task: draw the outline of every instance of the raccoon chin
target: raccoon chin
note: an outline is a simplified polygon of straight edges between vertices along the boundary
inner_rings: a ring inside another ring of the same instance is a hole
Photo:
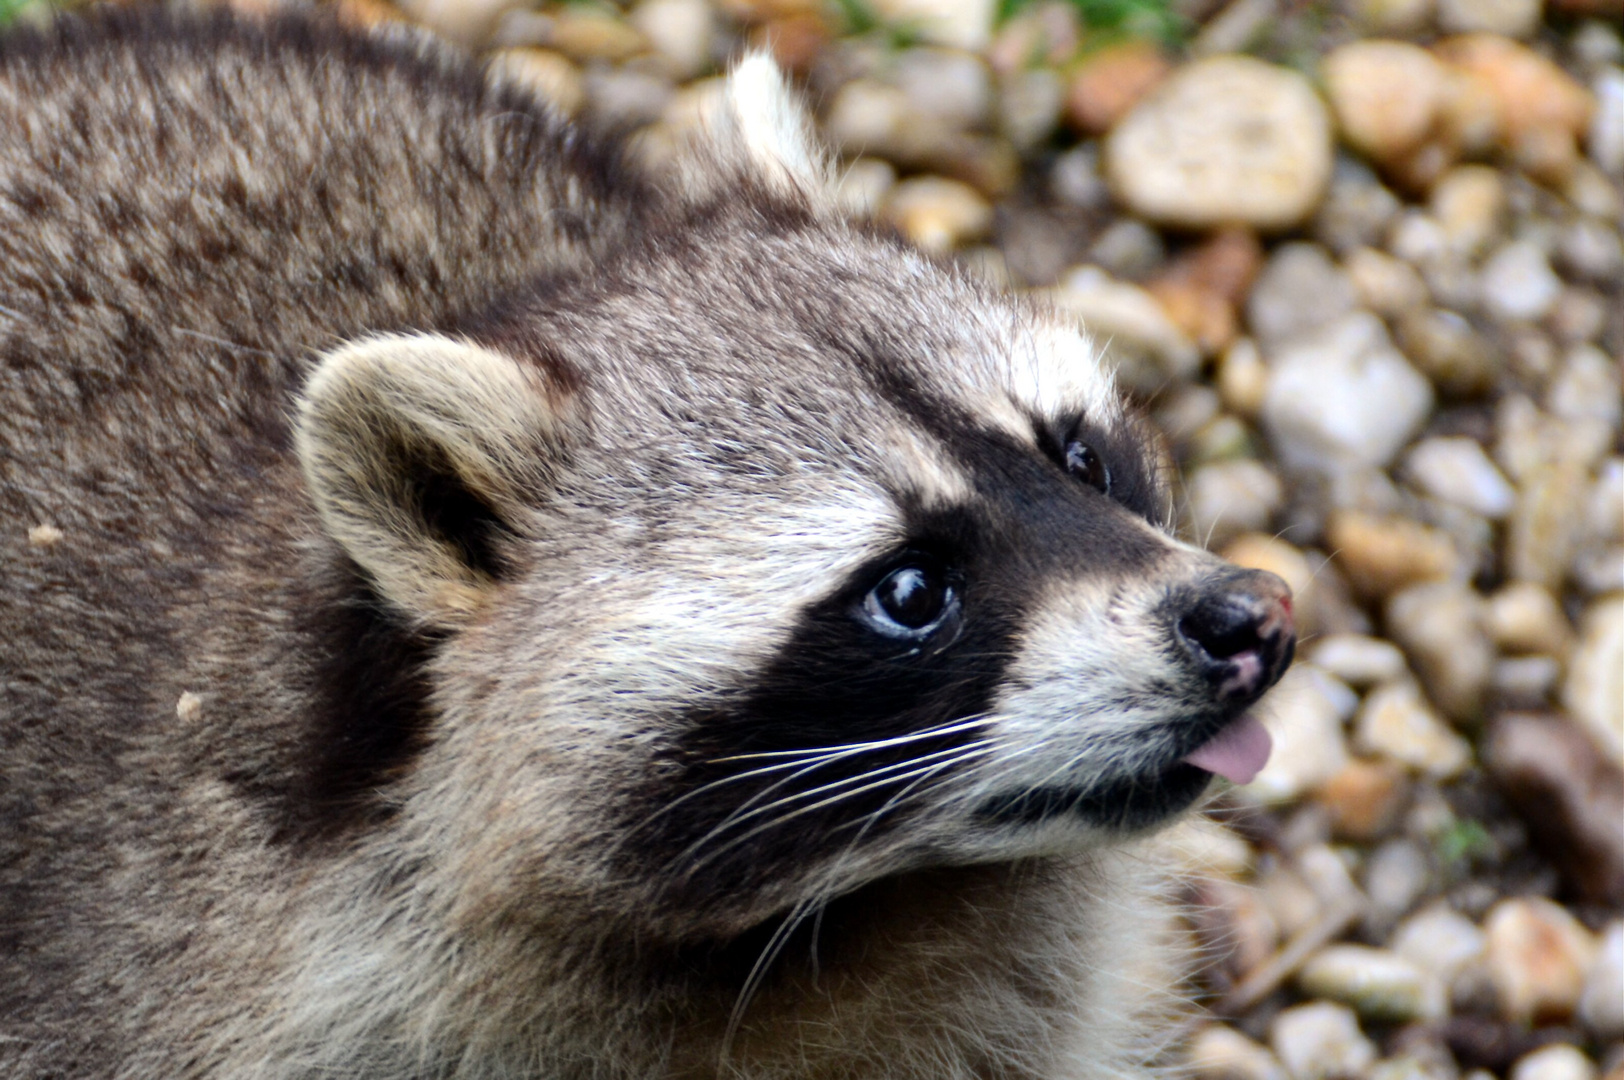
[[[1085,785],[1049,785],[993,797],[978,807],[977,816],[984,823],[996,826],[1037,826],[1068,818],[1094,828],[1115,831],[1135,831],[1155,827],[1190,806],[1204,794],[1214,774],[1182,760],[1158,772],[1124,775]]]

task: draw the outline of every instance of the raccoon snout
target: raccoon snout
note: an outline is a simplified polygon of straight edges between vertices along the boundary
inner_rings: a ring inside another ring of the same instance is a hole
[[[1193,602],[1175,623],[1175,637],[1202,677],[1212,685],[1220,701],[1229,704],[1251,704],[1279,679],[1295,654],[1295,632],[1290,589],[1280,577],[1264,571],[1245,571],[1213,583],[1194,596]]]

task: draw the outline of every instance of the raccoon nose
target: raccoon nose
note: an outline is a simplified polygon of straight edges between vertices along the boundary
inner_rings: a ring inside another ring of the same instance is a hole
[[[1204,589],[1176,622],[1175,635],[1203,678],[1212,685],[1220,701],[1250,704],[1278,680],[1291,661],[1296,644],[1290,589],[1280,577],[1264,571],[1244,571],[1227,576]]]

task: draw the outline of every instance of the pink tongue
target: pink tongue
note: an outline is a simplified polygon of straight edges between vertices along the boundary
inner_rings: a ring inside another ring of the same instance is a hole
[[[1236,784],[1245,784],[1251,782],[1267,762],[1272,746],[1271,738],[1260,722],[1248,713],[1228,725],[1213,738],[1182,760],[1223,777]]]

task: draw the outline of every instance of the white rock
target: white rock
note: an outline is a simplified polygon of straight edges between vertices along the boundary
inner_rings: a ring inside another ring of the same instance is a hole
[[[1260,272],[1247,299],[1247,320],[1259,342],[1266,351],[1271,351],[1295,339],[1312,334],[1355,310],[1357,295],[1353,281],[1318,244],[1294,242],[1280,246]]]
[[[711,63],[711,50],[715,29],[715,19],[711,6],[704,0],[644,0],[630,13],[629,20],[644,36],[669,66],[670,74],[679,79],[689,79],[703,72]]]
[[[900,28],[914,31],[926,42],[972,51],[984,50],[990,39],[995,11],[994,0],[874,0],[873,9],[883,20]]]
[[[1331,999],[1351,1006],[1365,1019],[1381,1022],[1405,1022],[1441,1019],[1448,1011],[1444,984],[1411,961],[1391,951],[1359,945],[1333,945],[1322,950],[1305,963],[1298,976],[1299,987],[1310,996]]]
[[[1586,976],[1578,1008],[1579,1017],[1598,1041],[1618,1041],[1624,1038],[1624,920],[1615,920],[1607,928],[1600,948]]]
[[[1543,7],[1542,0],[1437,0],[1437,17],[1440,28],[1446,32],[1459,34],[1480,32],[1496,34],[1514,38],[1529,38],[1539,26]]]
[[[1099,343],[1139,350],[1151,360],[1156,370],[1148,376],[1162,375],[1163,382],[1183,380],[1193,375],[1200,365],[1200,350],[1169,318],[1163,308],[1147,291],[1129,283],[1117,281],[1098,267],[1080,266],[1066,275],[1051,295],[1060,308],[1079,317],[1086,331]]]
[[[823,130],[837,148],[850,155],[868,152],[888,152],[897,141],[899,132],[911,115],[911,104],[906,94],[897,87],[869,78],[857,78],[846,83],[833,97],[826,112]]]
[[[1203,1029],[1191,1042],[1187,1058],[1188,1067],[1194,1080],[1287,1080],[1284,1069],[1268,1049],[1225,1025],[1214,1024]]]
[[[1543,317],[1555,303],[1562,290],[1562,281],[1551,268],[1544,252],[1530,240],[1514,240],[1500,247],[1484,264],[1480,280],[1482,299],[1488,310],[1494,317],[1507,321],[1535,321]]]
[[[845,213],[855,217],[873,217],[877,214],[897,181],[897,172],[890,163],[879,158],[859,157],[840,168],[834,192],[836,202]]]
[[[1316,666],[1351,686],[1361,688],[1398,679],[1406,673],[1406,663],[1402,652],[1394,645],[1382,639],[1354,633],[1343,633],[1324,636],[1314,643],[1307,657]]]
[[[1484,933],[1470,920],[1441,903],[1423,909],[1402,922],[1391,937],[1391,947],[1398,953],[1447,982],[1453,980],[1454,976],[1484,955],[1486,941]]]
[[[891,81],[906,94],[914,113],[932,118],[949,127],[961,129],[984,123],[990,114],[992,97],[990,73],[981,58],[965,52],[941,48],[913,48],[897,53]]]
[[[1395,349],[1381,320],[1368,312],[1356,312],[1274,354],[1262,412],[1263,423],[1279,456],[1288,467],[1338,473],[1352,466],[1385,467],[1428,418],[1435,398],[1429,382]]]
[[[1565,656],[1572,641],[1573,632],[1558,600],[1545,587],[1533,582],[1512,582],[1495,592],[1487,602],[1485,625],[1496,645],[1501,651],[1518,654],[1544,654],[1551,657]]]
[[[1191,474],[1188,485],[1190,522],[1196,537],[1206,547],[1220,546],[1241,533],[1255,531],[1267,531],[1273,516],[1283,504],[1284,488],[1279,478],[1263,463],[1248,458],[1207,464]]]
[[[1562,689],[1562,702],[1567,711],[1582,724],[1590,735],[1612,760],[1624,765],[1624,593],[1615,593],[1596,600],[1586,611],[1580,622],[1580,639],[1569,660],[1569,673]]]
[[[1624,411],[1624,400],[1621,396],[1619,364],[1594,345],[1583,343],[1570,348],[1547,391],[1547,408],[1554,415],[1568,420],[1594,419],[1616,429]]]
[[[1483,924],[1487,940],[1487,967],[1495,988],[1503,1017],[1514,1022],[1527,1023],[1533,1019],[1565,1019],[1572,1014],[1579,1001],[1586,974],[1600,948],[1592,934],[1561,906],[1542,898],[1515,898],[1500,901],[1487,915]]]
[[[1428,889],[1432,882],[1431,868],[1426,855],[1413,841],[1402,837],[1382,843],[1367,859],[1364,866],[1365,890],[1371,900],[1371,908],[1366,924],[1385,928],[1407,912]]]
[[[993,214],[991,207],[976,190],[960,182],[939,176],[918,176],[898,183],[889,193],[884,210],[885,216],[916,244],[927,251],[943,253],[962,243],[980,238],[991,228]]]
[[[1509,1074],[1509,1080],[1595,1080],[1598,1069],[1577,1047],[1562,1042],[1542,1047],[1529,1053],[1513,1064]]]
[[[1296,72],[1242,56],[1216,56],[1184,66],[1140,103],[1113,130],[1107,140],[1107,173],[1114,190],[1130,209],[1155,223],[1196,228],[1239,223],[1266,229],[1285,229],[1305,220],[1320,203],[1332,171],[1331,125],[1328,111],[1307,80]]]
[[[1415,584],[1389,597],[1385,612],[1387,635],[1405,650],[1427,690],[1430,699],[1449,717],[1464,722],[1478,719],[1494,658],[1494,650],[1488,636],[1486,606],[1481,596],[1467,583],[1449,580]]]
[[[1375,689],[1366,699],[1355,722],[1355,742],[1362,752],[1380,755],[1417,769],[1435,778],[1444,779],[1457,775],[1471,762],[1471,745],[1453,732],[1423,698],[1419,686],[1406,679]]]
[[[1344,722],[1357,706],[1358,697],[1345,685],[1309,664],[1300,664],[1289,670],[1258,711],[1273,739],[1273,748],[1265,768],[1242,790],[1259,801],[1277,803],[1293,800],[1330,779],[1346,766],[1349,759],[1343,731]]]
[[[1624,175],[1624,71],[1617,67],[1606,67],[1598,74],[1591,86],[1597,102],[1587,141],[1590,157],[1601,170],[1616,181]]]
[[[1271,1042],[1276,1054],[1294,1080],[1349,1080],[1360,1075],[1376,1061],[1376,1047],[1361,1032],[1355,1012],[1345,1006],[1328,1002],[1312,1002],[1283,1010],[1271,1024]]]
[[[1468,437],[1430,437],[1418,443],[1406,457],[1406,470],[1411,479],[1424,491],[1434,497],[1463,507],[1491,520],[1502,520],[1515,506],[1516,492],[1476,440]]]

